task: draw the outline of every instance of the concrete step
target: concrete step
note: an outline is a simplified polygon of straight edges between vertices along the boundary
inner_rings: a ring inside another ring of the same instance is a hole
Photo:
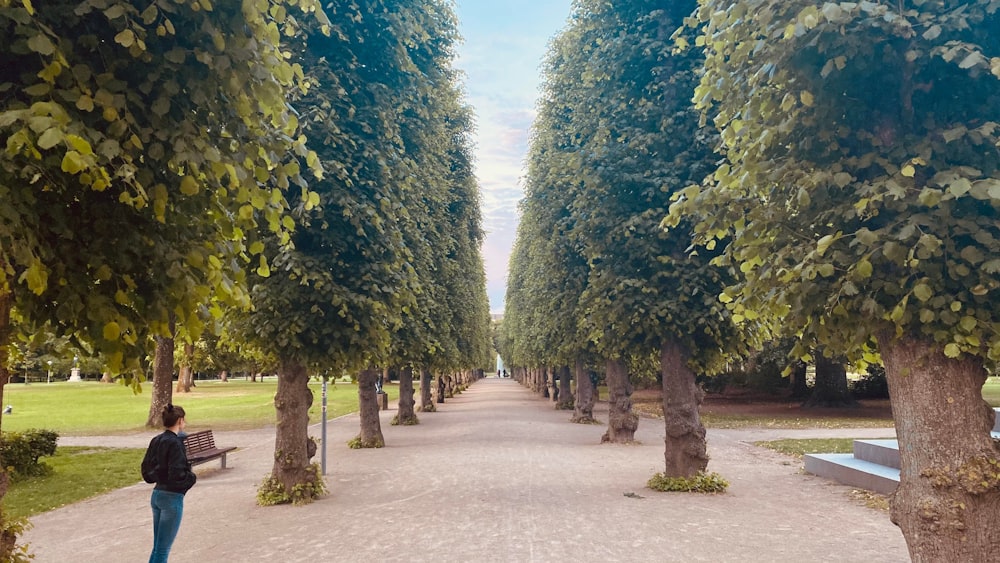
[[[888,495],[894,492],[899,482],[899,470],[867,461],[854,458],[853,454],[808,454],[804,456],[805,471],[812,474],[834,480],[844,484]]]
[[[894,439],[884,439],[880,440],[855,440],[853,443],[853,456],[857,459],[874,463],[896,469],[900,469],[900,459],[898,447],[898,441]]]

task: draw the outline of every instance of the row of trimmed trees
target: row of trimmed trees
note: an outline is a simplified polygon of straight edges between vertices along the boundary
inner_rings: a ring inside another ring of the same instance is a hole
[[[984,560],[1000,541],[1000,453],[990,435],[994,417],[980,390],[1000,353],[1000,139],[1000,9],[992,1],[817,3],[804,0],[693,0],[669,3],[635,0],[613,4],[577,0],[568,27],[552,42],[545,70],[545,88],[531,144],[521,224],[512,258],[501,350],[510,366],[576,366],[605,369],[611,402],[610,438],[630,439],[627,369],[656,357],[662,369],[668,475],[688,475],[705,467],[704,431],[697,418],[700,395],[692,374],[711,374],[721,360],[773,338],[795,337],[795,357],[806,360],[819,355],[847,362],[882,361],[886,370],[901,451],[901,484],[892,501],[892,520],[900,526],[915,561]]]
[[[8,379],[6,360],[13,337],[45,332],[101,357],[107,370],[138,386],[146,357],[155,356],[153,413],[169,400],[174,339],[189,344],[220,333],[227,348],[279,372],[277,444],[273,476],[290,500],[317,480],[308,460],[308,373],[374,373],[374,366],[410,366],[421,371],[452,372],[490,363],[489,316],[480,246],[483,237],[477,185],[472,171],[471,116],[452,65],[457,25],[449,3],[438,0],[352,3],[285,0],[138,4],[121,0],[68,0],[34,3],[0,0],[0,131],[7,142],[0,155],[0,389]]]

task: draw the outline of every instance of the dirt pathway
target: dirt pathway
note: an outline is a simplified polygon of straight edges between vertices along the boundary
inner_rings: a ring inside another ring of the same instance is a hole
[[[273,429],[220,434],[217,443],[242,447],[231,455],[227,471],[207,469],[187,497],[183,523],[172,554],[171,562],[351,562],[374,561],[535,562],[561,561],[888,562],[909,560],[902,537],[884,513],[866,508],[847,498],[849,489],[799,472],[801,463],[748,443],[805,431],[710,430],[711,468],[731,480],[730,492],[716,496],[655,493],[644,488],[645,481],[663,465],[663,427],[660,421],[642,419],[637,437],[643,444],[633,446],[599,445],[603,427],[569,424],[569,413],[556,411],[511,380],[486,379],[442,406],[442,412],[422,414],[419,427],[389,427],[392,411],[381,413],[386,449],[353,451],[344,445],[359,430],[356,414],[329,423],[328,478],[331,494],[310,506],[259,508],[254,503],[255,486],[272,465]],[[38,516],[26,539],[32,543],[39,562],[145,562],[151,542],[150,485],[139,484]],[[149,441],[146,435],[94,441],[74,437],[78,444],[109,445]],[[860,431],[818,431],[818,435],[858,436]]]

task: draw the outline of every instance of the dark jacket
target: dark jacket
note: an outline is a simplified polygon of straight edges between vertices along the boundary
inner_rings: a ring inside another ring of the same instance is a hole
[[[184,494],[196,483],[196,476],[193,472],[187,458],[182,438],[169,430],[165,430],[162,434],[154,437],[150,443],[149,448],[155,448],[156,458],[158,462],[159,472],[155,487],[155,489]]]

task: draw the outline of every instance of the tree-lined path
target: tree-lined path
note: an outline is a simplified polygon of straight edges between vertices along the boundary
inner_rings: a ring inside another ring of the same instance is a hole
[[[799,466],[782,455],[747,444],[762,433],[752,430],[710,430],[708,442],[714,468],[732,482],[728,493],[716,496],[656,493],[644,488],[645,481],[662,464],[663,423],[642,419],[636,436],[640,445],[599,445],[604,426],[569,424],[567,411],[557,411],[511,380],[483,379],[413,427],[389,426],[393,411],[381,412],[387,447],[374,450],[349,450],[344,443],[357,433],[356,414],[329,423],[328,476],[331,493],[311,505],[261,508],[253,500],[259,477],[272,463],[273,429],[219,435],[219,444],[242,446],[230,456],[230,470],[203,469],[199,482],[187,497],[183,525],[170,558],[173,563],[216,561],[771,561],[908,561],[904,539],[885,513],[868,509],[847,498],[847,488],[799,473]],[[35,529],[26,535],[40,563],[63,561],[93,562],[142,561],[149,553],[151,527],[147,485],[140,484],[33,518]],[[886,430],[816,430],[816,435],[884,435]],[[97,444],[144,442],[143,436],[72,440]],[[607,404],[598,403],[597,417],[606,420]]]

